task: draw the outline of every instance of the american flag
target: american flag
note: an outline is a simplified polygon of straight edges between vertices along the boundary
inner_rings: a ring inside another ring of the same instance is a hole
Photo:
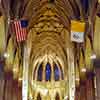
[[[17,42],[21,42],[26,40],[27,36],[27,31],[28,21],[26,20],[16,20],[14,21],[14,25],[16,36]]]

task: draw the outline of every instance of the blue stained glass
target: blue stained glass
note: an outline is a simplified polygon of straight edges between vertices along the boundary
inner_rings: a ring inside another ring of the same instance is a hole
[[[42,63],[39,67],[38,72],[38,76],[37,80],[40,81],[42,81],[42,74],[43,70]]]
[[[49,63],[47,63],[46,66],[46,81],[50,81],[51,77],[51,67]]]
[[[83,8],[85,12],[86,14],[89,7],[89,0],[81,0],[81,3]]]
[[[57,65],[55,63],[54,68],[54,73],[55,81],[58,81],[60,76],[60,72]]]

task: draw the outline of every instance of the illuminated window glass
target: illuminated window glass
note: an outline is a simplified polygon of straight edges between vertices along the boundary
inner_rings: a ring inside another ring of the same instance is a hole
[[[42,81],[43,68],[42,64],[41,63],[38,70],[38,74],[37,79],[38,81]]]
[[[81,0],[81,3],[83,8],[85,12],[86,14],[89,7],[89,0]]]
[[[60,76],[60,72],[57,65],[55,63],[54,68],[54,73],[55,81],[58,81]]]
[[[46,65],[46,81],[50,81],[51,77],[51,66],[48,62]]]

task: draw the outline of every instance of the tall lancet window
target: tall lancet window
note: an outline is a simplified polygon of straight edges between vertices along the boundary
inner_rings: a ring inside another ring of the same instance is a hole
[[[57,64],[54,64],[54,77],[55,81],[58,81],[60,77],[60,72],[58,67]]]
[[[41,63],[38,69],[38,73],[37,78],[38,81],[42,81],[43,68],[42,64]]]
[[[46,66],[46,76],[45,74],[46,78],[46,81],[50,81],[51,79],[51,67],[50,63],[47,63]]]
[[[88,10],[89,6],[89,0],[81,0],[81,2],[83,9],[85,13],[86,14]],[[92,0],[90,0],[90,1],[91,1]]]

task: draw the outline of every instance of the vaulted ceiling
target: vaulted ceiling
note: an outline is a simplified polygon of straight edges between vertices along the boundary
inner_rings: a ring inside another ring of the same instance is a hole
[[[34,19],[38,19],[39,16],[41,16],[41,12],[40,14],[41,10],[42,12],[48,8],[44,9],[47,4],[51,6],[52,10],[53,8],[57,14],[57,18],[58,16],[59,18],[66,27],[70,27],[69,26],[70,19],[84,19],[88,17],[89,14],[92,20],[93,18],[92,19],[94,12],[92,11],[91,10],[95,8],[97,4],[97,0],[90,0],[92,1],[86,0],[1,0],[1,9],[3,12],[7,17],[11,17],[12,19],[17,18],[25,18],[29,20],[30,24],[29,24],[31,28],[32,26],[32,24],[31,23],[37,21]]]

